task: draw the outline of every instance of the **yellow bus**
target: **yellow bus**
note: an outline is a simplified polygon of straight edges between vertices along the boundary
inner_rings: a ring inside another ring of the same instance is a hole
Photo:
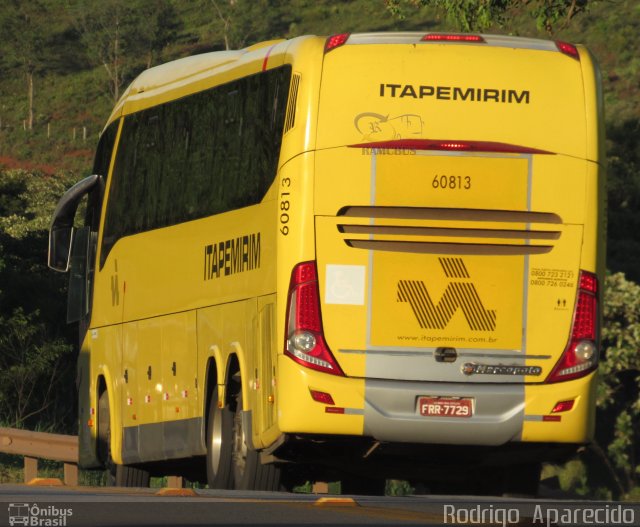
[[[543,461],[564,459],[592,438],[604,250],[604,190],[601,89],[597,67],[586,48],[568,43],[490,35],[424,33],[363,33],[269,41],[236,51],[205,53],[151,68],[134,80],[114,109],[100,138],[93,175],[68,190],[56,209],[50,232],[49,263],[55,270],[71,272],[68,320],[81,322],[78,367],[80,462],[83,467],[108,467],[116,485],[145,485],[150,474],[174,474],[207,481],[212,488],[275,489],[299,480],[342,480],[344,492],[383,492],[385,478],[402,478],[435,490],[462,490],[460,475],[479,492],[534,493]],[[74,228],[74,216],[83,198],[87,203],[83,227]]]

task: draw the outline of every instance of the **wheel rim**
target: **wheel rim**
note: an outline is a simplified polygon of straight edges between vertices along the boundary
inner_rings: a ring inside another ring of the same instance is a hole
[[[222,409],[217,406],[213,413],[213,417],[212,430],[210,440],[210,445],[211,467],[215,475],[217,475],[219,471],[222,454],[223,441],[222,432]]]

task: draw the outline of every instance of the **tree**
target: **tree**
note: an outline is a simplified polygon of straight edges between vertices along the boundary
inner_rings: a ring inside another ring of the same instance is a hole
[[[7,317],[0,317],[0,387],[0,420],[12,427],[23,427],[30,418],[37,417],[39,422],[46,421],[41,415],[56,405],[58,401],[56,396],[67,391],[62,384],[70,381],[69,370],[73,368],[71,362],[65,359],[72,347],[60,339],[51,339],[45,324],[39,318],[40,312],[35,311],[27,315],[22,309],[18,308]],[[59,424],[59,419],[54,419],[52,425]]]
[[[79,33],[90,60],[94,64],[102,66],[107,75],[110,94],[115,102],[119,99],[123,85],[130,80],[130,75],[133,69],[145,62],[147,67],[151,66],[155,55],[176,37],[180,23],[171,0],[151,0],[138,7],[133,6],[126,0],[76,0],[69,4],[69,11],[73,25]]]
[[[123,59],[129,45],[128,37],[134,33],[129,27],[132,20],[132,11],[127,2],[120,0],[92,0],[90,1],[80,1],[70,4],[69,8],[74,26],[78,30],[90,61],[103,67],[108,79],[109,91],[114,101],[118,101],[128,65]]]
[[[607,128],[608,220],[608,266],[612,269],[625,272],[626,276],[636,281],[640,280],[640,271],[638,264],[640,257],[640,240],[637,233],[640,228],[640,216],[638,212],[640,205],[640,119],[633,118],[627,120],[611,122]]]
[[[253,43],[276,38],[286,32],[291,15],[288,6],[283,0],[205,0],[211,9],[214,30],[216,35],[222,39],[226,50],[242,48]],[[264,15],[268,12],[269,16]]]
[[[18,0],[13,0],[4,6],[0,27],[2,32],[5,49],[11,59],[17,63],[25,76],[27,87],[28,113],[26,121],[29,130],[33,130],[34,118],[34,75],[43,69],[43,52],[45,45],[44,35],[46,34],[45,27],[47,19],[47,13],[45,7],[37,0],[22,2]]]
[[[503,27],[515,12],[526,9],[535,19],[539,29],[552,33],[555,27],[559,26],[564,27],[578,14],[586,11],[590,0],[488,0],[484,1],[470,0],[384,0],[390,12],[396,16],[402,17],[406,15],[405,7],[410,6],[416,8],[426,6],[431,6],[442,12],[463,31],[482,31],[494,24]]]
[[[133,12],[135,18],[137,51],[146,56],[146,68],[152,67],[155,58],[168,44],[176,40],[178,30],[183,26],[171,0],[148,0]]]
[[[604,359],[600,365],[600,382],[597,401],[599,411],[598,442],[603,445],[610,462],[616,472],[615,476],[621,491],[628,493],[640,484],[640,438],[637,433],[640,428],[640,339],[640,286],[626,279],[623,273],[616,273],[606,278],[603,312],[604,322],[602,332]]]
[[[73,400],[73,366],[75,359],[72,346],[65,342],[71,341],[70,331],[60,323],[60,313],[64,311],[64,277],[51,273],[46,266],[47,231],[51,216],[58,198],[71,183],[70,178],[44,176],[40,173],[32,174],[25,171],[0,171],[0,286],[0,421],[13,426],[39,426],[47,428],[55,427],[59,432],[70,432],[75,420]]]
[[[69,5],[74,25],[81,35],[81,40],[85,46],[88,56],[93,63],[103,66],[108,77],[110,94],[116,102],[119,98],[120,90],[123,83],[123,68],[121,55],[123,46],[122,39],[122,24],[128,10],[123,2],[119,0],[102,1],[80,2]]]

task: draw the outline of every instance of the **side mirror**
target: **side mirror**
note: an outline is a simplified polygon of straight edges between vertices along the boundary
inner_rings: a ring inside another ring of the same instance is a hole
[[[101,177],[97,175],[91,175],[72,186],[63,196],[60,200],[55,210],[50,228],[49,239],[48,264],[51,269],[62,272],[68,272],[70,263],[71,250],[74,234],[73,224],[75,215],[79,204],[83,197],[96,187],[101,182]]]

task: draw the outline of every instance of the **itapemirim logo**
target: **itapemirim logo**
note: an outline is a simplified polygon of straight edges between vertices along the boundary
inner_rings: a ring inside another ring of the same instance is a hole
[[[496,327],[496,310],[485,308],[473,282],[469,281],[470,276],[462,258],[438,258],[446,277],[456,279],[449,283],[443,295],[436,305],[431,297],[423,280],[399,280],[398,285],[398,301],[409,303],[419,324],[422,329],[444,329],[448,324],[457,310],[461,309],[471,330],[476,331],[494,331]]]
[[[8,505],[9,523],[10,526],[23,525],[21,526],[44,527],[64,527],[68,525],[67,518],[71,517],[73,513],[71,508],[59,508],[54,505],[39,506],[38,504],[18,503],[11,503]]]

